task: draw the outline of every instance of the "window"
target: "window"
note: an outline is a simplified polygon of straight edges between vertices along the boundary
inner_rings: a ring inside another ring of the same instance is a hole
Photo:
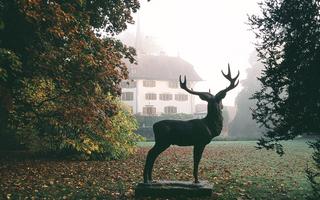
[[[178,88],[178,82],[176,81],[169,81],[169,88]]]
[[[135,88],[136,86],[136,81],[130,80],[125,80],[127,81],[122,81],[120,85],[122,89],[123,88]]]
[[[143,115],[156,115],[156,108],[152,106],[147,106],[143,107]]]
[[[123,94],[122,92],[121,99],[121,100],[126,101],[134,100],[133,99],[133,92],[124,92]]]
[[[175,94],[175,100],[178,101],[187,101],[188,99],[188,95],[184,94]]]
[[[167,114],[172,114],[177,113],[177,107],[172,106],[168,106],[164,108],[164,113]]]
[[[143,86],[146,87],[155,87],[156,86],[156,82],[153,80],[144,80],[143,82]]]
[[[148,100],[156,100],[157,99],[157,95],[154,93],[146,93],[145,95],[145,99]]]
[[[159,98],[161,99],[159,100],[167,101],[172,100],[173,96],[172,98],[172,94],[160,94]]]

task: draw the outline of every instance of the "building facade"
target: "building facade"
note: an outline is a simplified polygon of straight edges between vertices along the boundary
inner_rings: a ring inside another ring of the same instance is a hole
[[[138,65],[131,65],[129,68],[129,80],[126,80],[121,83],[122,93],[121,100],[131,108],[134,114],[143,115],[150,115],[173,114],[179,113],[194,114],[195,112],[195,96],[188,93],[179,87],[179,76],[182,75],[187,77],[187,83],[189,88],[193,88],[197,82],[202,80],[201,79],[191,64],[178,57],[171,57],[163,55],[156,56],[152,55],[145,55],[138,57]]]

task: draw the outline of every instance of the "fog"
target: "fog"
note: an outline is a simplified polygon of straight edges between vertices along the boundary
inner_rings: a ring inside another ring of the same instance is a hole
[[[256,100],[249,99],[255,92],[261,89],[259,82],[256,77],[260,77],[263,67],[262,63],[258,62],[257,59],[256,52],[252,52],[250,60],[251,67],[246,70],[248,75],[246,79],[242,81],[243,88],[237,96],[235,101],[236,107],[236,115],[232,121],[229,125],[229,133],[228,135],[234,138],[249,139],[256,139],[261,137],[264,129],[259,127],[257,123],[252,119],[252,115],[251,110],[256,108]]]
[[[230,63],[232,72],[236,74],[238,69],[240,72],[240,80],[246,79],[246,69],[250,67],[249,60],[250,54],[254,49],[254,43],[255,39],[247,24],[247,14],[254,14],[258,12],[257,0],[248,0],[244,1],[228,0],[221,1],[211,0],[153,0],[149,2],[145,1],[141,1],[141,9],[134,16],[136,23],[133,25],[129,25],[128,29],[119,36],[120,38],[135,37],[137,31],[141,37],[152,40],[154,53],[161,51],[170,56],[178,56],[191,63],[197,72],[204,81],[197,84],[195,89],[201,91],[208,91],[209,88],[213,94],[229,85],[228,81],[224,79],[221,74],[221,70],[227,70],[227,64]],[[241,84],[237,88],[229,92],[222,104],[233,107],[237,94],[242,90]],[[130,44],[136,46],[134,42]]]

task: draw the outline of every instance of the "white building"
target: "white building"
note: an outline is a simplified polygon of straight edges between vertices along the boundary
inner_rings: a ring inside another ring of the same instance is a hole
[[[188,93],[179,87],[179,76],[182,75],[182,77],[186,74],[187,80],[188,88],[193,88],[196,83],[202,79],[199,76],[195,71],[192,65],[179,57],[171,57],[164,55],[140,55],[137,60],[139,65],[130,65],[129,70],[129,80],[121,82],[122,92],[121,100],[130,106],[134,114],[147,115],[155,115],[181,113],[192,114],[195,112],[195,96]]]

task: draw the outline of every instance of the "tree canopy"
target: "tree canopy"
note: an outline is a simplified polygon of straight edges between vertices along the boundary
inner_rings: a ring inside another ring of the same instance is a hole
[[[311,147],[315,150],[313,156],[315,163],[316,171],[308,170],[308,176],[314,189],[313,198],[320,199],[320,158],[320,86],[319,82],[320,72],[320,0],[265,0],[260,6],[262,13],[261,15],[254,15],[249,18],[251,26],[255,33],[258,40],[257,49],[259,53],[259,57],[264,65],[263,73],[259,79],[262,89],[254,94],[252,98],[257,100],[256,107],[253,111],[253,118],[261,125],[267,129],[263,137],[258,144],[269,149],[275,148],[279,154],[283,154],[283,148],[277,141],[292,139],[299,135],[304,134],[316,136],[316,141],[311,142]]]
[[[249,18],[251,26],[255,32],[258,40],[257,49],[259,53],[259,57],[264,65],[261,77],[259,79],[262,89],[254,94],[253,98],[257,100],[257,107],[253,113],[254,119],[268,130],[265,135],[267,139],[261,141],[262,145],[268,146],[268,143],[284,139],[292,139],[300,134],[307,133],[320,133],[320,85],[318,81],[320,74],[320,15],[319,11],[320,7],[318,0],[290,1],[286,0],[267,0],[260,5],[262,12],[261,16],[252,16]]]
[[[68,148],[89,154],[93,153],[106,152],[100,141],[108,141],[113,144],[117,138],[105,133],[113,128],[112,119],[121,109],[115,99],[120,93],[119,81],[127,78],[128,74],[124,59],[134,62],[135,49],[126,46],[112,36],[126,29],[128,23],[133,23],[132,13],[137,11],[140,6],[138,0],[130,0],[126,1],[116,0],[99,1],[95,0],[52,0],[48,1],[34,0],[23,1],[17,0],[10,1],[0,0],[0,102],[0,123],[1,133],[15,134],[21,143],[32,149],[42,148],[53,150]]]

